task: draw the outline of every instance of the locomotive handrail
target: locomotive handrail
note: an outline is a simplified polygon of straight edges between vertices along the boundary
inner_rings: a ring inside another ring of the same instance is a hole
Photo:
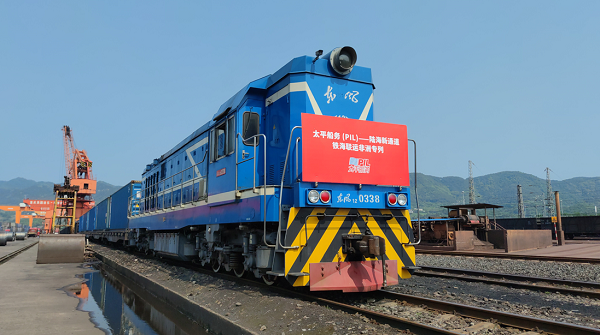
[[[266,193],[266,134],[257,134],[244,139],[240,133],[236,133],[235,152],[236,159],[235,182],[235,193],[237,197],[238,191],[238,165],[247,161],[253,160],[253,186],[252,188],[254,193],[258,193],[256,190],[256,177],[257,165],[256,152],[257,144],[256,142],[257,138],[262,137],[265,144],[263,147],[263,156],[264,162],[263,171],[264,181],[263,186]],[[237,139],[238,137],[242,138],[242,141],[245,142],[251,139],[253,140],[253,156],[238,162],[238,143]]]
[[[301,137],[297,137],[296,140],[295,146],[296,162],[295,161],[296,165],[295,176],[296,176],[295,180],[298,182],[300,181],[298,177],[299,177],[299,171],[298,166],[299,162],[298,155],[298,144],[301,139]]]
[[[287,151],[282,172],[279,200],[278,217],[277,241],[277,243],[281,248],[286,249],[298,249],[300,246],[286,246],[282,245],[281,240],[281,228],[282,204],[283,192],[284,186],[283,188],[284,183],[287,166],[289,155],[293,134],[296,129],[302,129],[302,126],[296,126],[291,129],[288,145]]]
[[[207,181],[206,175],[198,177],[195,169],[206,160],[208,150],[201,161],[151,186],[148,186],[142,189],[144,196],[139,199],[135,200],[138,204],[143,204],[136,214],[132,214],[129,216],[135,216],[150,212],[154,212],[158,210],[166,211],[167,208],[171,208],[178,205],[183,206],[186,204],[195,202],[194,197],[194,186],[197,181]],[[165,206],[165,196],[168,192],[172,197],[172,192],[178,188],[181,192],[178,203],[176,203],[172,200],[169,206]],[[183,190],[184,184],[188,183],[191,182],[192,191],[190,200],[183,201]],[[194,169],[189,180],[184,180],[184,173],[191,169]],[[159,207],[158,197],[162,196],[162,206]],[[130,206],[134,204],[134,199],[130,197]],[[175,179],[179,178],[178,185],[175,185]],[[169,180],[169,187],[164,187]],[[148,209],[146,209],[146,201],[148,201]],[[200,184],[198,192],[200,195]],[[206,190],[206,186],[205,184],[204,190]]]
[[[251,159],[253,160],[253,192],[256,193],[256,167],[257,163],[256,156],[256,149],[257,145],[256,140],[259,137],[263,137],[263,188],[263,241],[267,247],[271,247],[275,248],[277,246],[267,243],[266,239],[267,227],[267,212],[266,207],[267,197],[266,199],[267,191],[267,181],[266,168],[267,164],[266,135],[262,134],[257,134],[245,139],[241,138],[243,142],[253,138],[253,147],[254,153],[252,158],[249,158],[238,163],[238,144],[237,137],[242,137],[240,133],[236,133],[236,141],[235,154],[236,158],[235,181],[235,193],[237,197],[238,191],[238,165]]]
[[[407,140],[413,142],[414,150],[414,169],[415,183],[414,188],[415,194],[415,198],[417,209],[417,215],[418,235],[419,237],[417,242],[406,244],[409,245],[418,245],[421,243],[422,235],[421,229],[420,212],[418,199],[417,184],[417,152],[416,141],[411,139]]]

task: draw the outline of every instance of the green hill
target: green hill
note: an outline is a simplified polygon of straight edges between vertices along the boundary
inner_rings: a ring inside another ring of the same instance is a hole
[[[496,217],[517,217],[517,184],[522,186],[523,197],[527,216],[533,217],[544,213],[544,200],[546,196],[546,180],[532,175],[513,171],[506,171],[474,178],[474,183],[476,202],[500,205],[505,207],[496,211]],[[463,204],[463,190],[464,192],[464,202],[469,204],[469,180],[458,177],[436,177],[420,174],[417,176],[420,205],[424,216],[438,216],[447,214],[447,211],[439,206],[448,205]],[[600,207],[600,177],[579,177],[561,181],[551,180],[552,191],[559,191],[562,204],[563,215],[594,215],[594,206]],[[412,207],[416,208],[414,196],[414,175],[411,175]]]

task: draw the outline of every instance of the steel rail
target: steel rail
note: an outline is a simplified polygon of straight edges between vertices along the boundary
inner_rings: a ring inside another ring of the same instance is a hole
[[[502,325],[517,328],[531,330],[541,330],[550,334],[564,334],[573,335],[598,334],[600,330],[595,328],[560,322],[541,319],[536,317],[532,317],[471,306],[405,294],[384,290],[373,292],[373,296],[378,296],[383,299],[397,300],[401,300],[414,305],[425,305],[427,308],[439,311],[481,320],[488,320],[492,319]]]
[[[420,266],[420,269],[415,272],[424,271],[429,271],[444,272],[469,275],[474,276],[483,276],[493,278],[498,278],[519,281],[538,281],[549,282],[553,284],[574,287],[582,287],[600,290],[600,283],[596,282],[578,281],[560,279],[543,277],[538,277],[501,273],[491,272],[472,270],[438,267],[424,266]]]
[[[39,243],[39,241],[37,241],[33,243],[23,247],[8,254],[1,257],[0,258],[0,265],[6,262],[15,257],[21,253],[25,251],[30,248]]]
[[[348,313],[359,313],[379,323],[387,324],[396,329],[408,330],[412,333],[425,335],[432,334],[462,334],[457,332],[431,326],[390,315],[385,314],[343,303],[337,301],[311,295],[297,292],[290,290],[284,290],[286,295],[294,295],[302,299],[307,300],[314,301],[320,304],[328,306],[342,310]]]
[[[421,266],[421,270],[416,271],[415,275],[420,276],[462,280],[464,281],[498,285],[535,291],[548,292],[559,292],[562,294],[567,294],[595,299],[600,299],[600,291],[593,291],[553,286],[552,285],[563,285],[575,287],[580,283],[586,287],[600,290],[600,283],[570,281],[566,280],[546,278],[532,277],[477,271],[455,269],[433,268],[425,266]],[[549,285],[530,284],[525,282],[547,282],[553,284]],[[487,278],[482,277],[492,277],[497,279]]]
[[[473,257],[496,258],[509,259],[528,260],[547,261],[562,262],[583,263],[600,264],[600,258],[578,258],[570,257],[548,256],[521,255],[494,253],[471,252],[449,251],[425,250],[416,250],[416,253],[421,254],[441,255],[448,256],[462,256]]]

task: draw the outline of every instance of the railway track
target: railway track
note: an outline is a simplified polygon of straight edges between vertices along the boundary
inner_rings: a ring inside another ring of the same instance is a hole
[[[600,264],[600,259],[592,258],[561,257],[553,256],[554,257],[527,255],[519,255],[499,253],[473,252],[449,251],[423,250],[416,250],[417,254],[439,255],[450,256],[480,257],[489,258],[498,258],[509,259],[526,260],[547,261],[560,262],[583,263]]]
[[[425,306],[429,309],[447,313],[451,313],[465,317],[481,320],[495,320],[499,325],[527,330],[540,330],[550,334],[567,334],[571,335],[588,334],[598,334],[600,330],[588,327],[565,323],[509,313],[491,310],[478,307],[470,306],[444,301],[403,294],[386,290],[374,292],[373,293],[383,299],[398,300],[405,301],[411,304]]]
[[[573,335],[598,334],[600,330],[588,327],[542,319],[509,313],[433,299],[403,294],[387,290],[367,293],[370,297],[407,303],[438,312],[451,314],[484,322],[492,320],[499,325],[530,331],[535,331],[539,330],[549,334],[566,334]],[[314,295],[285,290],[286,294],[294,294],[300,298],[343,310],[349,313],[359,313],[380,323],[387,324],[398,329],[405,329],[417,334],[461,334],[454,331],[439,328],[363,308],[357,307],[353,304],[344,303],[336,299],[328,299]]]
[[[23,247],[8,254],[1,257],[0,258],[0,265],[6,262],[15,257],[21,253],[39,243],[38,241],[35,242],[30,244]]]
[[[439,312],[453,314],[462,317],[484,321],[494,320],[499,325],[521,329],[526,331],[533,330],[540,330],[550,334],[598,334],[600,330],[588,327],[502,312],[471,306],[467,306],[445,301],[403,294],[386,290],[354,295],[344,295],[339,299],[340,295],[328,293],[310,292],[304,292],[293,289],[275,286],[268,286],[256,280],[236,277],[232,274],[222,273],[217,273],[194,264],[167,259],[162,259],[166,264],[179,266],[224,280],[233,281],[239,284],[269,289],[276,293],[293,297],[307,301],[313,302],[349,313],[354,314],[358,313],[381,324],[387,324],[395,329],[408,330],[415,334],[431,335],[442,334],[461,334],[458,332],[444,329],[413,321],[365,308],[357,307],[361,303],[342,300],[358,300],[362,297],[368,296],[372,298],[402,302]],[[93,251],[97,258],[102,260],[103,256],[97,252]],[[140,255],[143,258],[151,258]]]
[[[562,294],[568,294],[596,299],[600,299],[600,283],[565,280],[539,277],[535,277],[479,271],[437,267],[421,266],[419,270],[414,273],[419,276],[438,277],[449,279],[455,279],[472,282],[479,282],[516,288],[547,292],[559,292]]]

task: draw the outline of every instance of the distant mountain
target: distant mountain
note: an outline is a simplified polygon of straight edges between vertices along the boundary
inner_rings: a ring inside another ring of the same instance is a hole
[[[546,180],[526,173],[510,171],[506,171],[474,178],[475,199],[477,203],[487,203],[504,206],[504,208],[496,210],[496,217],[518,217],[517,200],[517,186],[521,184],[526,213],[528,217],[543,215],[546,196]],[[425,216],[439,216],[447,214],[447,210],[439,206],[460,204],[469,202],[469,180],[458,177],[439,177],[417,174],[419,201],[419,205],[424,211],[420,212]],[[594,215],[594,206],[600,207],[600,177],[579,177],[561,181],[551,181],[552,190],[560,192],[561,205],[563,215]],[[412,208],[416,208],[414,196],[414,174],[411,174]]]
[[[0,205],[17,205],[22,202],[24,198],[46,200],[54,200],[53,187],[54,183],[48,182],[38,182],[22,178],[16,178],[8,181],[0,181]]]

